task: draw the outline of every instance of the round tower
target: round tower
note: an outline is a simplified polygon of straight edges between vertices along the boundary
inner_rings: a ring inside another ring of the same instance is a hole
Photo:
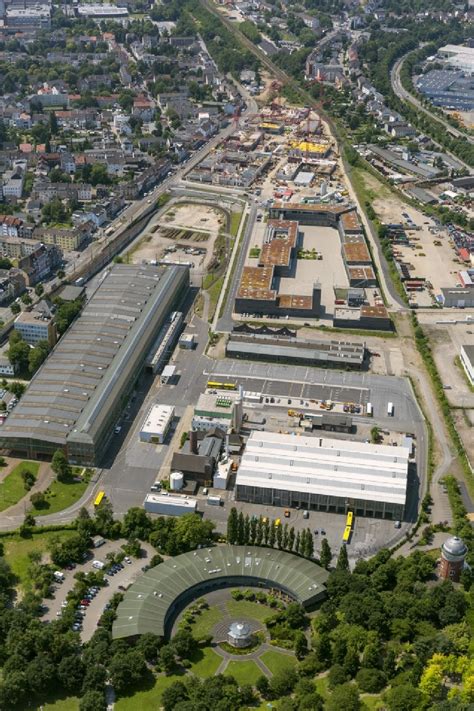
[[[439,577],[450,580],[454,582],[458,582],[463,569],[467,551],[467,546],[461,538],[454,536],[445,541],[441,548],[441,559],[439,569]]]

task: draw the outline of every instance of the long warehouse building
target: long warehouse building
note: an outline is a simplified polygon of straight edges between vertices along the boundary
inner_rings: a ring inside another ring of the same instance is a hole
[[[64,450],[70,462],[83,465],[97,465],[105,451],[117,420],[143,369],[146,357],[160,329],[189,291],[189,271],[187,267],[174,266],[164,267],[116,264],[108,270],[81,314],[71,326],[36,374],[21,401],[2,427],[0,434],[0,448],[28,458],[50,458],[57,449]]]
[[[342,513],[352,510],[355,514],[383,518],[402,519],[406,500],[409,457],[409,450],[405,447],[397,447],[318,437],[310,437],[253,431],[250,436],[236,476],[236,500],[265,505],[283,506]]]

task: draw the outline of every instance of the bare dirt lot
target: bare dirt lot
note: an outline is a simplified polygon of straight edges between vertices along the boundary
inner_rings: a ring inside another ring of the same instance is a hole
[[[205,273],[212,259],[214,243],[221,228],[225,226],[226,220],[223,212],[210,206],[193,203],[172,204],[168,211],[156,221],[149,225],[140,242],[129,254],[129,258],[132,263],[165,259],[170,261],[191,262],[195,271]]]
[[[438,313],[436,318],[431,314],[424,314],[420,313],[418,317],[422,326],[429,338],[436,364],[444,386],[447,388],[445,393],[451,405],[457,407],[474,408],[474,393],[470,390],[458,359],[462,345],[474,345],[474,324],[470,323],[437,324],[435,320],[443,320],[447,318],[445,313]]]
[[[377,194],[372,204],[381,221],[387,223],[399,223],[406,224],[406,219],[402,213],[406,213],[418,229],[414,230],[407,229],[407,235],[414,247],[397,246],[396,249],[400,251],[402,260],[414,265],[412,273],[413,278],[420,277],[428,279],[432,283],[434,294],[439,293],[441,287],[457,286],[456,273],[460,267],[460,263],[457,259],[453,249],[449,242],[448,233],[443,227],[437,232],[429,231],[436,229],[434,221],[418,210],[408,206],[384,186],[380,189],[380,183],[368,173],[364,173],[364,183]],[[416,294],[417,300],[420,306],[431,305],[432,301],[427,292],[422,295]]]

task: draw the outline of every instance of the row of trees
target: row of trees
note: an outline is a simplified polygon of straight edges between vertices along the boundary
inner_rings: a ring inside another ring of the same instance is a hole
[[[277,547],[282,550],[289,551],[310,559],[314,558],[314,552],[313,535],[310,528],[296,531],[294,527],[289,527],[288,523],[276,525],[275,520],[270,521],[266,518],[246,515],[232,507],[228,517],[227,526],[227,541],[231,544]],[[319,562],[326,570],[330,566],[333,556],[327,538],[323,538],[321,542],[321,548],[319,556]],[[336,569],[341,570],[349,570],[349,564],[346,546],[342,546],[339,553]]]
[[[310,528],[296,531],[286,523],[282,525],[274,520],[270,521],[266,518],[244,515],[242,511],[238,513],[236,508],[232,507],[228,517],[227,526],[227,539],[229,543],[241,545],[262,545],[274,547],[296,553],[308,558],[312,558],[314,552],[313,537]]]

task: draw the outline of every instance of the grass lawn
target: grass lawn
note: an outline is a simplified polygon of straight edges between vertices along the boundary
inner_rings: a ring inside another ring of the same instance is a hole
[[[90,479],[85,475],[81,482],[77,481],[59,482],[56,478],[45,491],[47,503],[43,508],[38,509],[32,508],[31,511],[36,516],[43,516],[61,511],[71,506],[80,499],[86,490]],[[78,467],[78,472],[73,475],[78,476],[82,470]]]
[[[210,300],[209,305],[209,312],[208,319],[211,321],[214,315],[219,297],[224,281],[224,277],[219,277],[214,283],[208,290]]]
[[[224,673],[227,675],[231,675],[236,679],[239,684],[248,684],[255,685],[256,681],[262,674],[262,672],[254,661],[249,660],[245,661],[236,661],[232,660],[229,663]]]
[[[231,216],[230,227],[230,234],[234,237],[236,236],[238,231],[242,215],[242,212],[233,212]]]
[[[226,605],[229,615],[233,617],[237,617],[242,616],[258,620],[258,621],[263,622],[263,620],[276,613],[277,611],[265,605],[250,601],[245,600],[237,601],[232,599],[227,602]]]
[[[192,664],[190,671],[198,676],[206,678],[210,676],[214,676],[222,660],[222,658],[210,648],[208,647],[203,649],[200,648],[196,649],[190,660]]]
[[[328,687],[328,679],[327,675],[323,676],[317,677],[314,681],[316,688],[317,693],[319,693],[324,699],[328,698],[330,693]]]
[[[44,704],[41,708],[45,711],[78,711],[79,707],[79,699],[76,697],[69,697],[65,698],[58,699],[49,703]]]
[[[155,684],[150,688],[142,691],[138,691],[128,697],[122,697],[115,702],[115,711],[137,711],[138,708],[141,711],[157,711],[161,706],[161,697],[165,689],[172,685],[174,682],[183,678],[181,675],[172,675],[168,676],[159,676]]]
[[[209,609],[202,611],[200,615],[197,615],[191,626],[193,637],[198,638],[210,634],[215,624],[222,620],[223,616],[219,609],[210,607]]]
[[[52,539],[56,537],[63,539],[73,535],[75,531],[53,531],[43,533],[33,534],[31,538],[24,539],[17,535],[0,539],[4,546],[6,560],[9,564],[13,572],[19,580],[21,587],[26,588],[30,585],[27,571],[29,563],[28,553],[32,551],[37,551],[42,553],[46,551]]]
[[[261,655],[261,660],[273,674],[294,667],[296,664],[296,658],[292,656],[273,650],[268,650]]]
[[[386,707],[382,701],[380,694],[361,694],[361,700],[363,703],[362,709],[370,711],[377,711]]]
[[[19,463],[6,477],[0,484],[0,512],[15,504],[23,498],[28,492],[25,488],[21,474],[25,471],[29,470],[36,478],[40,464],[37,462],[24,461]]]

